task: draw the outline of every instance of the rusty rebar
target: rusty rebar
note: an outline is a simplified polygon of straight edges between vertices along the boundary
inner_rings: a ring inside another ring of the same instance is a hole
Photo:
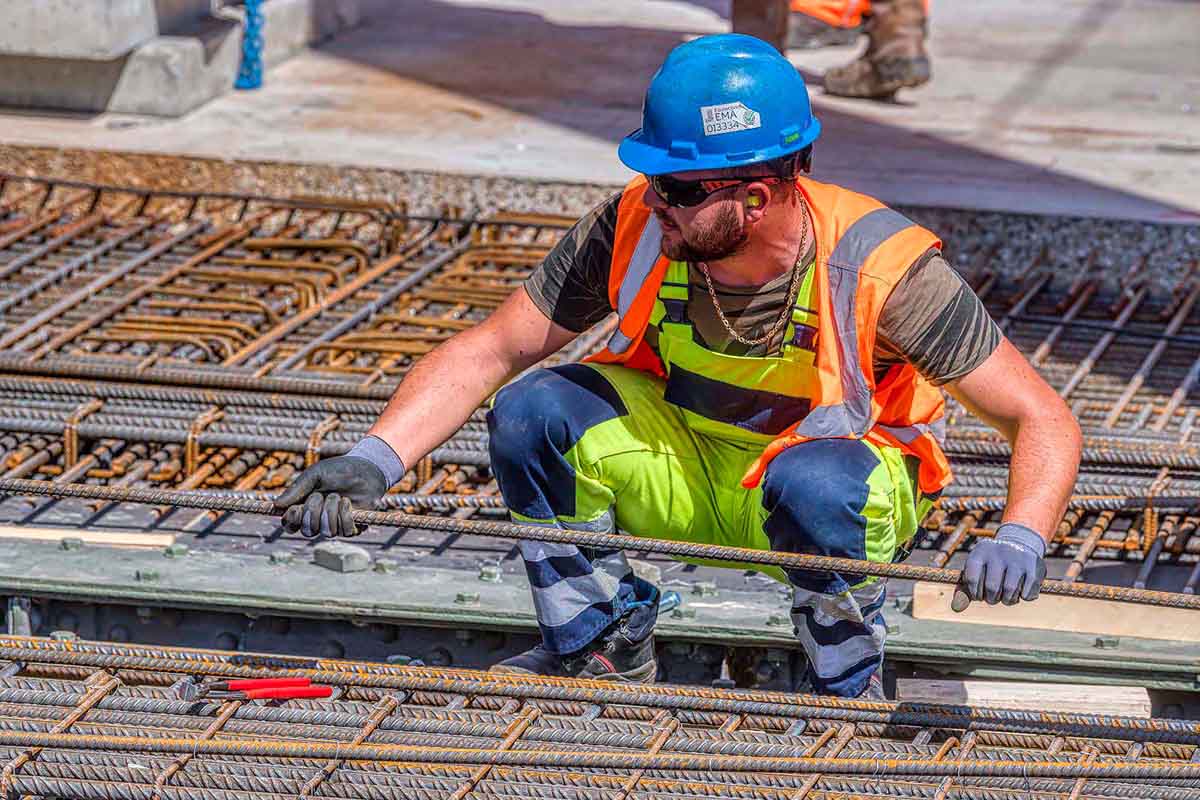
[[[491,521],[479,521],[380,511],[354,511],[354,520],[362,524],[425,529],[492,537],[572,544],[576,546],[640,550],[674,556],[777,566],[786,569],[801,569],[869,575],[946,584],[958,584],[960,571],[895,563],[886,563],[647,538],[618,534],[596,533]],[[272,502],[247,498],[213,497],[201,493],[54,483],[17,479],[0,479],[0,491],[16,494],[87,498],[112,502],[131,502],[267,515],[279,513]],[[1200,609],[1200,598],[1190,595],[1094,584],[1077,584],[1046,579],[1040,588],[1043,593],[1179,608]]]

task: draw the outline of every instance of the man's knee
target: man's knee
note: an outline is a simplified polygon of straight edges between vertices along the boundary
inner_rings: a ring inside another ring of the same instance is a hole
[[[489,443],[493,459],[523,458],[548,448],[561,453],[567,452],[589,428],[603,421],[625,414],[626,410],[617,393],[599,373],[582,364],[568,364],[552,368],[535,370],[500,390],[488,415]]]
[[[824,439],[805,442],[786,449],[771,461],[763,480],[763,503],[769,515],[764,526],[774,550],[865,559],[864,538],[866,520],[862,513],[869,496],[869,476],[881,461],[862,441],[843,439]]]

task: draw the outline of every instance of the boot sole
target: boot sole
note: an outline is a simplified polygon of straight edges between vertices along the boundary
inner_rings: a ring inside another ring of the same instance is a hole
[[[595,680],[606,680],[623,683],[651,684],[655,683],[657,672],[657,663],[655,659],[633,670],[619,673],[603,673],[578,677]],[[558,677],[573,677],[561,672],[555,673],[544,673],[515,666],[498,664],[491,667],[488,671],[493,673]]]
[[[607,680],[621,683],[642,684],[654,684],[657,676],[657,660],[652,658],[649,662],[629,671],[618,673],[603,673],[591,675],[582,675],[578,677],[596,680]]]
[[[533,670],[511,665],[496,664],[489,668],[488,672],[494,673],[520,675],[534,675],[552,677],[568,677],[562,672],[540,672]]]
[[[876,63],[875,68],[880,78],[880,90],[889,93],[894,92],[902,88],[910,88],[922,85],[931,79],[931,65],[927,58],[915,59],[887,59]]]
[[[869,79],[847,80],[843,86],[841,79],[827,75],[824,84],[826,93],[836,96],[865,99],[880,99],[893,97],[899,89],[919,86],[929,81],[931,76],[931,66],[926,57],[911,59],[887,59],[871,64],[875,74]]]

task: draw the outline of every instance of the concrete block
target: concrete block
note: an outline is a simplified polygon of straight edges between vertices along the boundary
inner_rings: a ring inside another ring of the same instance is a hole
[[[133,52],[128,58],[123,71],[105,108],[114,112],[168,116],[179,116],[232,89],[240,60],[241,27],[238,23],[214,19],[203,22],[204,32],[202,36],[162,36],[150,41]]]
[[[233,21],[202,18],[185,30],[184,35],[155,37],[123,57],[103,61],[22,56],[0,56],[0,105],[59,109],[89,112],[107,111],[165,116],[179,116],[232,88],[240,59],[241,25]]]
[[[31,3],[16,3],[20,12],[0,2],[0,105],[91,112],[103,111],[177,117],[232,89],[241,57],[241,23],[235,14],[213,18],[209,0],[47,0],[45,13],[30,14]],[[264,5],[264,61],[268,66],[281,62],[306,47],[361,23],[360,0],[268,0]],[[18,38],[7,42],[3,23],[24,31],[30,43],[20,50]],[[29,30],[36,15],[37,36]]]
[[[0,54],[52,58],[109,61],[125,55],[138,46],[161,34],[173,33],[209,12],[210,0],[9,0],[0,4]]]
[[[321,542],[313,548],[314,563],[331,570],[344,573],[366,571],[371,560],[368,551],[361,547],[344,542],[334,540]]]

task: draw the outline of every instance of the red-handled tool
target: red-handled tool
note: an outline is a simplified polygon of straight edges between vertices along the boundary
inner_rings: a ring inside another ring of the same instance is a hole
[[[210,693],[206,696],[224,699],[239,699],[243,700],[270,699],[326,698],[332,696],[333,688],[329,686],[307,686],[305,687],[282,687],[255,689],[242,691]]]
[[[273,688],[296,687],[305,687],[312,684],[309,678],[295,678],[243,679],[227,680],[203,683],[198,686],[204,691],[240,691]]]
[[[324,686],[312,686],[309,678],[272,678],[270,679],[242,679],[215,681],[199,683],[189,680],[177,684],[177,694],[182,700],[193,701],[203,698],[249,700],[258,699],[283,699],[324,698],[332,695],[332,687]]]

